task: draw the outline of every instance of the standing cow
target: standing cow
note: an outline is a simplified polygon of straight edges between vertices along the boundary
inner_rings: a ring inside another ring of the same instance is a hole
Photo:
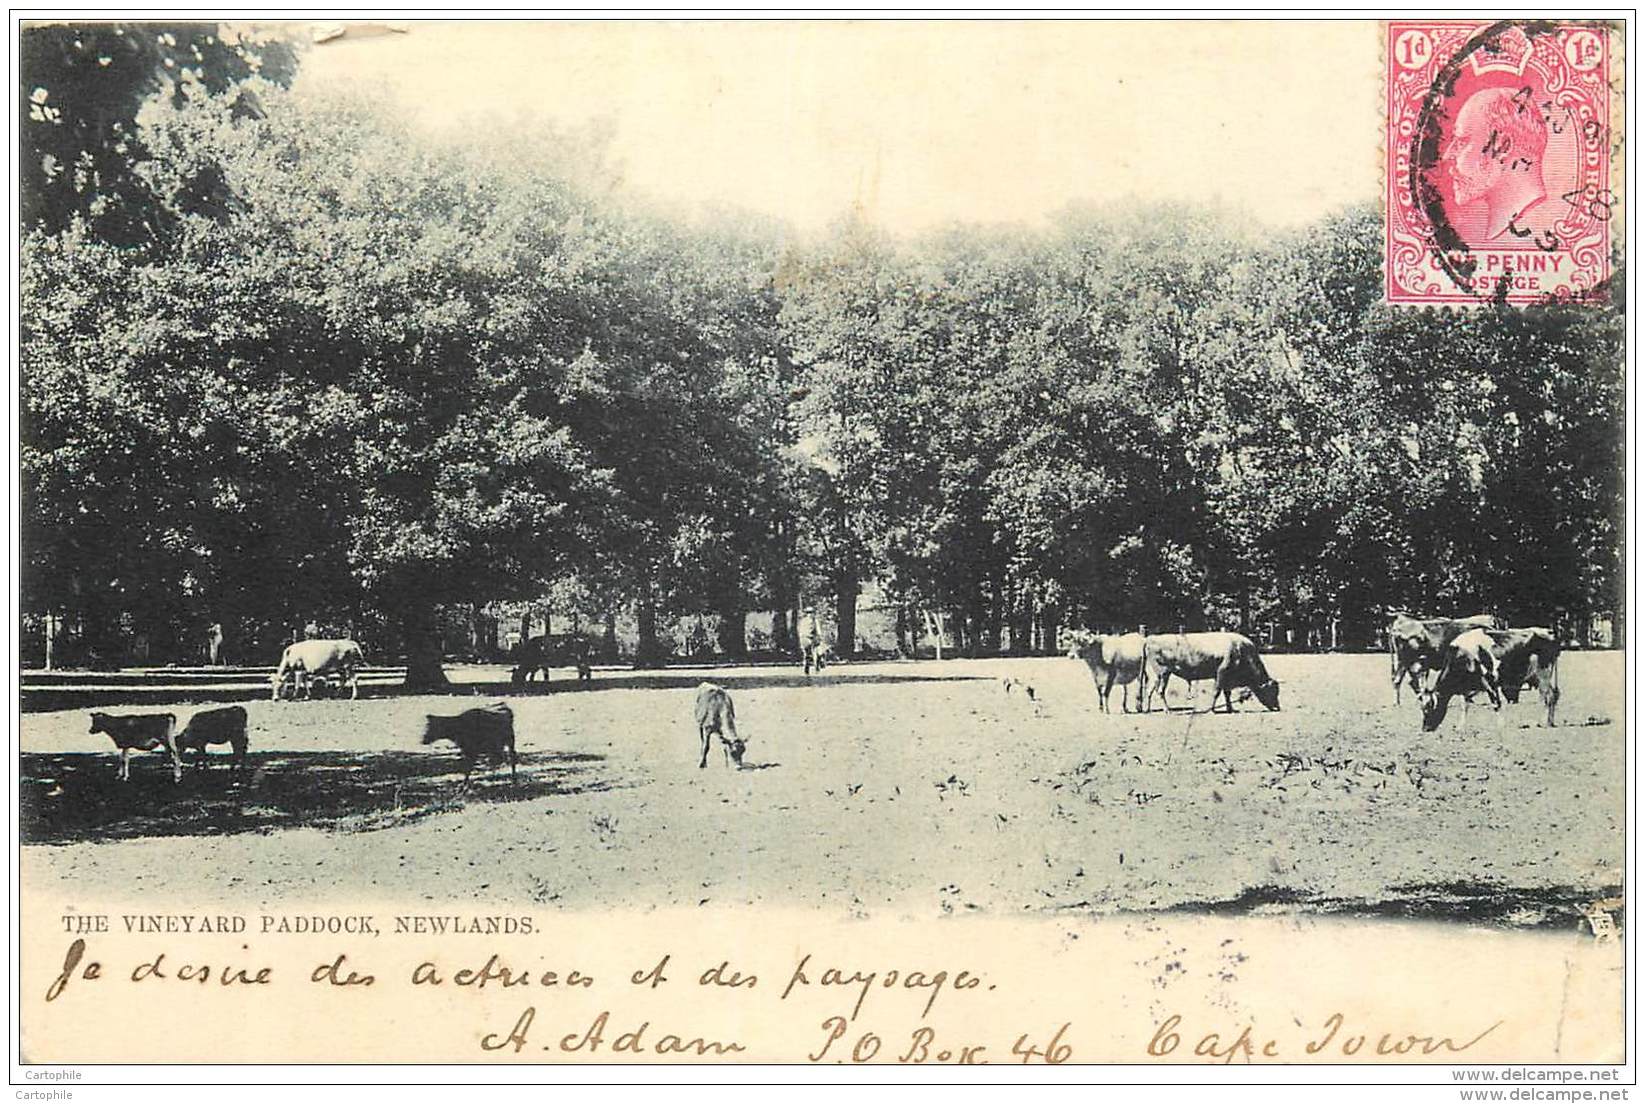
[[[576,666],[578,682],[590,682],[592,674],[591,663],[592,648],[588,639],[580,634],[558,634],[534,637],[520,644],[515,653],[516,665],[511,672],[511,683],[519,687],[531,681],[532,676],[540,671],[544,682],[549,682],[551,666]]]
[[[1545,707],[1548,727],[1555,725],[1555,712],[1560,696],[1557,675],[1557,665],[1561,650],[1555,634],[1549,628],[1533,627],[1501,630],[1486,630],[1497,665],[1497,680],[1502,694],[1509,703],[1517,704],[1522,688],[1529,686],[1537,688]]]
[[[1138,683],[1139,712],[1146,687],[1143,677],[1145,638],[1140,632],[1120,635],[1077,633],[1070,638],[1068,655],[1086,663],[1098,690],[1100,707],[1103,713],[1110,712],[1109,701],[1112,688],[1117,684],[1122,687],[1122,712],[1129,712],[1130,683]]]
[[[121,755],[119,774],[121,781],[129,780],[129,760],[132,751],[166,750],[172,761],[174,782],[181,781],[181,762],[176,739],[176,717],[173,713],[130,715],[113,715],[93,711],[90,716],[90,734],[105,733],[112,738]]]
[[[1150,711],[1155,690],[1163,697],[1169,677],[1175,674],[1191,682],[1208,678],[1215,678],[1211,709],[1215,713],[1218,695],[1225,700],[1227,713],[1233,712],[1231,693],[1234,688],[1249,688],[1268,711],[1279,710],[1279,683],[1269,676],[1254,643],[1243,635],[1231,632],[1202,632],[1184,634],[1152,635],[1145,638],[1143,712]]]
[[[1450,700],[1457,695],[1469,696],[1480,691],[1486,692],[1496,709],[1501,710],[1498,665],[1491,636],[1483,629],[1475,628],[1456,636],[1444,649],[1438,677],[1432,690],[1425,692],[1423,698],[1423,732],[1435,731],[1446,715]]]
[[[364,664],[363,654],[359,645],[351,640],[329,640],[316,639],[299,641],[286,647],[275,673],[271,676],[272,700],[279,701],[289,682],[292,698],[312,696],[312,683],[315,679],[336,677],[343,684],[349,686],[351,699],[358,698],[357,672]]]
[[[1418,619],[1402,613],[1395,613],[1391,619],[1387,634],[1396,704],[1400,702],[1400,685],[1407,680],[1415,693],[1423,693],[1423,677],[1425,670],[1437,671],[1443,664],[1446,647],[1459,635],[1471,629],[1499,629],[1503,627],[1500,620],[1488,614],[1480,614],[1462,618],[1440,618]]]

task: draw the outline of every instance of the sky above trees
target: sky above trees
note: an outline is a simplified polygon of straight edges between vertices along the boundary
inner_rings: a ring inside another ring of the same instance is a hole
[[[917,233],[952,223],[1039,222],[1071,205],[1179,201],[1220,205],[1273,226],[1295,226],[1376,197],[1379,180],[1379,40],[1374,23],[772,22],[493,23],[407,23],[408,32],[326,42],[305,56],[296,90],[320,93],[348,83],[387,94],[429,130],[606,125],[626,193],[688,212],[707,204],[747,208],[813,232],[851,211],[894,233]]]

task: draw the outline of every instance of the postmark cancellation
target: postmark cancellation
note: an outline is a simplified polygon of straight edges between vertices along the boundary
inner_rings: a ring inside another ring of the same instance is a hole
[[[1385,25],[1385,295],[1390,304],[1456,305],[1605,299],[1620,216],[1622,138],[1619,40],[1610,25],[1583,21],[1394,21]]]

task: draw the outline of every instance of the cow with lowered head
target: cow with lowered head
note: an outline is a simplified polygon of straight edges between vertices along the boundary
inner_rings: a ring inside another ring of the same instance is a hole
[[[456,715],[425,715],[425,726],[421,741],[426,746],[443,740],[455,743],[461,755],[466,786],[476,762],[483,760],[508,762],[511,772],[511,780],[517,778],[517,758],[512,710],[504,703],[498,702],[489,706],[471,709]]]
[[[287,646],[271,679],[272,700],[279,700],[288,689],[291,697],[311,697],[315,680],[336,678],[340,684],[350,686],[351,698],[358,698],[357,671],[364,665],[363,652],[354,640],[307,639]]]
[[[1211,678],[1215,680],[1211,708],[1215,713],[1218,696],[1224,698],[1227,712],[1233,713],[1231,693],[1236,688],[1248,688],[1268,711],[1278,711],[1280,684],[1268,674],[1255,645],[1249,638],[1234,632],[1200,632],[1183,634],[1151,635],[1145,639],[1143,676],[1147,690],[1143,697],[1143,711],[1148,713],[1156,689],[1163,698],[1168,679],[1174,674],[1191,682]]]
[[[705,769],[712,737],[718,735],[729,767],[734,760],[737,768],[742,769],[746,744],[739,734],[736,726],[734,705],[729,694],[723,687],[705,681],[698,686],[695,702],[694,713],[700,737],[701,751],[699,767]]]
[[[248,744],[247,733],[247,711],[241,705],[201,710],[193,714],[175,741],[180,758],[192,749],[197,752],[196,767],[203,768],[208,764],[207,747],[213,744],[227,744],[233,752],[233,768],[240,771],[245,767]]]
[[[1423,690],[1423,677],[1426,671],[1438,671],[1444,662],[1446,648],[1457,636],[1471,629],[1501,629],[1503,623],[1492,615],[1480,614],[1459,618],[1415,618],[1403,613],[1393,613],[1387,633],[1396,703],[1400,701],[1400,685],[1408,681],[1414,692],[1421,694]]]
[[[1503,696],[1510,704],[1517,704],[1522,689],[1528,686],[1538,689],[1545,708],[1548,727],[1555,725],[1555,712],[1560,696],[1557,680],[1557,665],[1561,650],[1556,635],[1549,628],[1533,627],[1487,631],[1498,666],[1498,685]]]
[[[1438,677],[1433,688],[1425,693],[1423,699],[1423,732],[1433,732],[1445,718],[1451,699],[1458,695],[1470,696],[1481,691],[1487,693],[1496,709],[1501,709],[1498,664],[1491,637],[1486,630],[1475,628],[1456,636],[1444,649]]]

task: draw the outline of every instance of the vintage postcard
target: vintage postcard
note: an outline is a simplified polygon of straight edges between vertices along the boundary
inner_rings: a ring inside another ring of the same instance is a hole
[[[558,1064],[671,1065],[695,1080],[766,1064],[766,1077],[1301,1083],[1375,1081],[1626,1097],[1630,929],[1625,247],[1627,20],[513,20],[183,21],[15,19],[17,585],[13,1080],[20,1100],[67,1100],[115,1084],[315,1079],[555,1080]]]

